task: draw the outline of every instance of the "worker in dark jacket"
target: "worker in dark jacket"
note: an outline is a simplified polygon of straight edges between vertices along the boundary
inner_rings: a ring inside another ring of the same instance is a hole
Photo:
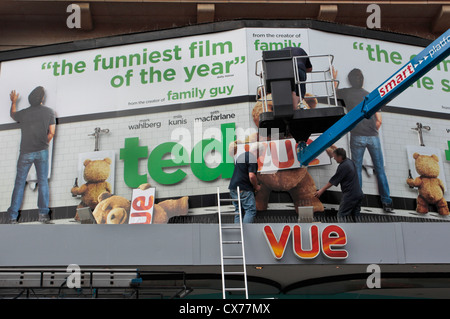
[[[296,59],[297,65],[297,69],[299,77],[298,80],[302,81],[306,81],[307,77],[307,73],[312,72],[312,65],[310,60],[305,50],[301,48],[297,47],[286,47],[285,50],[291,50],[292,56],[295,57],[300,57]],[[300,91],[298,85],[295,85],[295,88],[293,92],[293,102],[294,108],[297,108],[300,102],[304,97],[306,93],[306,84],[302,83],[300,86]]]
[[[233,174],[229,184],[230,195],[232,199],[238,199],[238,195],[237,188],[239,188],[241,207],[243,211],[242,223],[252,223],[256,215],[256,207],[255,192],[259,191],[260,187],[257,180],[257,151],[253,146],[250,151],[246,151],[236,156],[235,157],[235,166]],[[233,203],[235,207],[235,212],[239,213],[239,205],[235,200]],[[237,144],[235,141],[234,146],[234,153],[237,154]],[[235,215],[235,222],[239,223],[239,215]]]
[[[341,148],[338,148],[333,151],[333,157],[339,165],[335,174],[324,187],[323,187],[315,193],[315,197],[320,197],[324,192],[332,186],[337,186],[340,184],[342,193],[342,197],[337,215],[340,222],[343,222],[348,220],[352,220],[360,214],[361,206],[364,195],[361,188],[355,164],[351,159],[347,158],[345,150]]]

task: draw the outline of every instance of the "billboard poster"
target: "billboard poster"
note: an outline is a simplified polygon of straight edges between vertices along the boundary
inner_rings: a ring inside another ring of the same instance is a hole
[[[71,190],[72,196],[80,199],[80,203],[78,204],[78,208],[87,207],[94,211],[99,202],[98,198],[103,192],[114,193],[115,177],[115,150],[110,151],[102,151],[82,153],[78,154],[78,172],[77,176],[74,180],[74,184]]]
[[[130,212],[129,224],[151,224],[153,221],[153,213],[155,197],[155,188],[141,189],[133,189],[133,193]]]
[[[238,144],[238,149],[235,155],[236,158],[243,153],[253,148],[258,148],[258,173],[265,174],[273,174],[280,170],[288,170],[301,167],[296,154],[296,141],[292,138],[287,139],[270,141],[265,141],[242,144]],[[323,153],[309,164],[310,167],[331,164],[330,157],[325,153]],[[307,140],[309,144],[318,137],[317,133]]]
[[[245,79],[247,75],[247,67],[245,41],[245,34],[243,30],[236,30],[222,33],[157,41],[47,56],[7,62],[2,65],[2,76],[0,80],[0,95],[7,96],[15,84],[21,92],[29,92],[38,85],[46,88],[46,104],[51,105],[59,118],[80,115],[137,109],[172,104],[180,104],[198,101],[203,101],[247,95],[248,89],[246,83],[236,79]],[[8,114],[1,114],[0,124],[12,122]],[[28,74],[25,78],[19,74]]]
[[[256,63],[262,59],[262,52],[265,51],[280,50],[288,47],[297,48],[295,47],[302,48],[307,52],[309,52],[309,44],[308,29],[285,28],[281,29],[273,28],[247,28],[246,32],[248,64],[249,70],[248,69],[249,94],[253,94],[256,95],[257,88],[260,84],[259,77],[255,74],[261,72],[261,66]]]
[[[352,69],[359,68],[364,78],[364,88],[370,92],[398,70],[403,65],[420,52],[423,48],[411,45],[351,36],[328,33],[309,29],[310,54],[322,54],[326,52],[333,54],[335,67],[338,72],[338,78],[341,89],[350,86],[348,75]],[[389,106],[401,107],[410,109],[434,112],[449,113],[448,96],[450,92],[450,81],[448,75],[450,71],[450,61],[446,59],[429,72],[404,92],[390,102]]]
[[[305,99],[299,103],[301,108],[330,107],[319,96],[334,91],[347,111],[423,48],[416,46],[307,29],[287,28],[244,28],[235,30],[102,48],[2,62],[0,72],[0,96],[5,108],[0,114],[0,146],[8,150],[3,156],[4,177],[0,183],[0,211],[7,215],[15,180],[21,137],[20,126],[10,116],[10,92],[15,89],[19,94],[17,109],[22,110],[29,108],[27,97],[37,85],[45,88],[44,104],[53,110],[58,121],[53,145],[50,180],[50,209],[88,207],[94,212],[100,202],[117,196],[121,198],[128,217],[119,223],[134,223],[133,200],[135,190],[148,183],[156,204],[153,218],[144,218],[147,223],[168,222],[170,217],[211,213],[216,187],[226,194],[234,168],[234,156],[229,147],[236,141],[265,143],[266,148],[261,152],[258,179],[262,189],[256,196],[257,210],[276,213],[302,206],[313,207],[314,212],[328,212],[338,207],[339,201],[315,196],[317,190],[324,186],[336,172],[338,165],[330,156],[330,150],[344,148],[357,167],[363,192],[373,206],[369,209],[371,214],[384,214],[383,205],[396,198],[401,202],[417,202],[419,187],[410,188],[406,180],[411,169],[413,181],[421,175],[415,171],[413,154],[436,155],[439,161],[439,179],[443,185],[440,207],[450,199],[446,184],[450,177],[449,163],[444,154],[448,147],[448,124],[450,84],[448,78],[450,63],[447,59],[388,104],[389,112],[384,109],[335,143],[332,148],[318,156],[308,168],[300,167],[295,153],[296,141],[290,136],[265,140],[258,135],[259,115],[262,111],[261,96],[256,97],[260,81],[257,64],[263,51],[297,47],[303,48],[311,57],[314,72],[306,74],[311,81],[326,80],[319,84],[307,83]],[[90,163],[106,166],[109,173],[95,182],[95,191],[83,193],[81,188],[90,182],[83,176]],[[416,207],[394,208],[393,215],[411,217],[446,218],[436,210],[427,214],[416,214]],[[418,134],[412,129],[419,121],[431,127],[430,131],[423,133],[427,147],[416,150],[413,142]],[[26,189],[21,210],[35,210],[38,195],[36,190]],[[96,127],[108,129],[110,133],[99,136],[100,150],[92,152],[92,140],[89,136]],[[96,223],[107,223],[108,211],[102,213]],[[340,193],[340,187],[333,187],[328,190],[332,193]],[[160,210],[158,200],[165,201],[164,211]],[[312,134],[308,144],[319,135]]]

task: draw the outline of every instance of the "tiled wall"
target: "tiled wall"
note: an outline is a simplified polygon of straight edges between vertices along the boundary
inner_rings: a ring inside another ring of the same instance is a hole
[[[122,117],[88,121],[76,122],[58,125],[54,142],[52,173],[50,181],[50,207],[73,206],[79,204],[79,199],[73,198],[70,191],[77,176],[78,158],[78,153],[92,152],[94,148],[94,138],[87,135],[94,132],[95,127],[111,130],[108,134],[102,134],[99,141],[99,150],[115,150],[116,154],[115,187],[115,193],[127,197],[131,197],[132,190],[125,184],[123,174],[124,164],[120,157],[120,149],[124,147],[125,138],[134,137],[140,137],[140,145],[147,146],[150,154],[154,147],[162,143],[171,141],[171,133],[178,127],[193,128],[195,117],[208,115],[215,111],[219,111],[223,114],[235,114],[236,127],[248,127],[249,119],[249,103],[240,103],[216,107],[212,107],[189,110]],[[6,211],[9,206],[14,183],[20,138],[20,129],[0,131],[0,148],[4,151],[2,155],[3,177],[0,182],[0,211]],[[228,184],[228,180],[219,179],[213,182],[202,182],[195,177],[188,166],[182,168],[187,174],[183,181],[173,186],[157,185],[148,175],[148,182],[157,188],[157,197],[175,197],[179,196],[207,194],[216,192],[216,187],[220,186],[222,191],[226,191]],[[22,209],[32,209],[36,207],[37,199],[37,192],[27,188]],[[147,118],[151,122],[161,122],[161,128],[142,128],[138,130],[130,130],[128,125],[134,125]],[[203,122],[203,129],[214,127],[220,129],[220,124],[232,122],[229,120],[219,120],[211,122]],[[148,173],[147,160],[142,159],[139,166],[140,174]],[[184,125],[169,125],[169,120],[178,120],[180,116],[188,122]]]
[[[150,114],[58,124],[54,145],[52,173],[50,181],[51,207],[76,206],[80,200],[72,197],[70,190],[77,176],[78,154],[94,151],[94,138],[89,136],[98,127],[111,130],[109,134],[103,134],[100,138],[100,150],[116,150],[115,193],[127,197],[131,197],[131,189],[125,184],[123,174],[124,165],[119,156],[120,150],[124,145],[125,138],[140,136],[140,145],[147,145],[150,153],[156,145],[170,141],[173,129],[180,127],[192,129],[195,117],[209,115],[215,111],[225,114],[235,113],[236,128],[254,127],[248,111],[253,107],[253,103],[240,103],[228,105]],[[445,160],[444,150],[447,149],[447,142],[449,135],[445,129],[450,129],[449,120],[383,112],[382,134],[384,147],[385,165],[392,196],[404,198],[415,198],[418,190],[411,190],[405,183],[408,173],[406,145],[418,145],[417,133],[411,129],[418,122],[431,126],[431,131],[423,133],[426,146],[439,148],[444,162],[442,163],[447,181],[450,181],[450,163]],[[14,182],[20,135],[20,129],[0,130],[1,167],[2,175],[0,182],[0,211],[6,211],[9,205]],[[157,197],[164,198],[191,195],[214,194],[218,185],[222,192],[226,192],[229,180],[218,179],[212,182],[203,182],[195,177],[188,166],[182,168],[187,174],[184,180],[175,185],[167,186],[157,184],[148,177],[148,181],[157,188]],[[337,165],[333,160],[331,165],[309,168],[318,188],[323,186],[335,172]],[[366,194],[378,194],[375,176],[368,176],[363,172],[363,189]],[[22,209],[36,209],[37,192],[27,188]],[[129,126],[146,119],[150,122],[161,122],[161,128],[145,128],[130,131]],[[229,119],[203,123],[203,130],[213,127],[220,128],[220,124],[232,122]],[[188,120],[186,125],[169,125],[169,120],[176,120],[181,118]],[[140,174],[148,173],[147,160],[140,160]],[[348,137],[344,136],[336,145],[348,149]],[[450,201],[450,191],[446,192],[446,200]],[[330,189],[339,192],[339,187]]]
[[[417,189],[410,189],[406,182],[409,168],[406,147],[409,146],[419,146],[418,133],[412,129],[418,122],[431,127],[431,130],[423,132],[424,143],[426,147],[438,148],[441,152],[442,161],[441,166],[444,171],[447,183],[448,183],[450,174],[450,162],[446,161],[444,151],[448,149],[447,142],[450,138],[450,134],[445,130],[450,128],[449,121],[442,119],[384,112],[382,112],[382,127],[381,131],[384,153],[385,165],[385,169],[390,188],[391,196],[395,197],[410,198],[417,198]],[[325,184],[336,169],[336,164],[334,160],[332,165],[325,168],[311,168],[310,171],[318,185],[321,186]],[[369,176],[363,169],[363,190],[365,194],[373,194],[378,195],[377,181],[374,175]],[[336,145],[345,148],[349,150],[348,142],[350,137],[344,136]],[[446,200],[450,201],[450,191],[447,191],[445,195]],[[340,190],[334,187],[330,190]]]

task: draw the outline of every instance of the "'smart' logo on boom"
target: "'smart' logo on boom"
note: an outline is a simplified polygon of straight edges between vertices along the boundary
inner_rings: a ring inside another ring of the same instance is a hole
[[[410,63],[407,65],[398,72],[395,74],[384,83],[378,88],[378,91],[381,97],[383,97],[404,81],[415,72],[414,66]]]

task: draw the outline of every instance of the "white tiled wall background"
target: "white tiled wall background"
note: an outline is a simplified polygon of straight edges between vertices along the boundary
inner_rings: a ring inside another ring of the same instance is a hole
[[[223,114],[235,113],[236,128],[254,127],[249,112],[253,106],[252,102],[180,111],[78,122],[58,125],[54,145],[52,172],[50,183],[50,207],[75,206],[80,200],[72,197],[70,191],[77,176],[78,154],[94,151],[94,138],[87,135],[94,132],[95,128],[109,129],[111,133],[100,135],[100,150],[116,150],[115,193],[130,198],[132,190],[124,183],[123,170],[123,161],[119,159],[120,150],[124,145],[125,137],[140,137],[140,145],[147,146],[150,152],[159,144],[171,141],[171,132],[178,126],[169,126],[167,121],[177,119],[180,115],[189,122],[185,125],[179,125],[189,129],[193,127],[195,117],[208,115],[217,110]],[[405,183],[408,173],[406,145],[419,145],[417,133],[411,129],[419,122],[431,126],[431,131],[423,133],[426,146],[438,148],[442,151],[441,155],[444,161],[442,165],[447,181],[450,181],[450,162],[446,161],[444,152],[447,148],[447,140],[450,140],[450,135],[445,129],[450,129],[449,120],[437,119],[390,113],[383,113],[383,123],[382,128],[385,162],[385,167],[388,178],[392,197],[416,198],[418,190],[411,190]],[[6,211],[9,206],[14,183],[20,138],[20,129],[0,131],[1,167],[2,177],[0,181],[0,211]],[[225,193],[229,180],[218,179],[212,182],[203,182],[195,177],[188,166],[182,168],[187,174],[184,180],[175,185],[166,186],[157,184],[148,175],[148,180],[156,189],[158,197],[173,197],[215,193],[217,185]],[[331,165],[310,168],[310,172],[314,179],[318,188],[324,185],[334,173],[337,165],[333,160]],[[378,194],[375,176],[367,176],[363,171],[363,191],[367,194]],[[37,205],[37,192],[27,187],[22,209],[34,209]],[[161,128],[150,128],[135,130],[129,130],[128,125],[137,124],[146,118],[151,122],[161,121]],[[220,128],[221,123],[230,123],[229,119],[203,123],[203,129],[210,127]],[[148,173],[147,160],[140,160],[140,174]],[[347,135],[335,144],[339,147],[343,147],[348,150]],[[446,199],[450,201],[450,192],[446,192]],[[339,187],[331,189],[339,192]]]
[[[58,125],[54,142],[52,172],[50,180],[50,207],[76,206],[81,200],[72,197],[70,191],[77,176],[78,154],[94,151],[95,138],[87,135],[93,133],[96,127],[110,130],[109,134],[101,134],[99,142],[99,150],[112,150],[116,151],[115,194],[130,198],[132,190],[125,184],[123,174],[124,164],[120,157],[120,149],[124,147],[125,138],[134,137],[140,137],[140,145],[148,147],[149,153],[159,144],[171,141],[171,132],[178,127],[193,128],[194,118],[200,116],[207,116],[217,110],[224,114],[235,113],[235,120],[220,120],[203,123],[203,129],[210,127],[220,128],[220,124],[234,121],[237,127],[249,127],[249,103],[241,103],[224,106],[142,115],[78,122]],[[221,187],[221,191],[226,191],[229,180],[218,179],[212,182],[202,182],[195,177],[188,166],[181,168],[188,174],[179,184],[167,186],[158,184],[152,180],[148,174],[147,160],[140,159],[139,173],[148,175],[148,181],[152,186],[156,187],[157,197],[174,197],[215,193],[217,185]],[[0,131],[0,148],[5,150],[2,154],[1,169],[4,173],[0,183],[0,211],[6,211],[10,204],[10,200],[14,184],[20,139],[20,129]],[[33,190],[27,187],[25,193],[22,209],[32,209],[37,207],[37,190]],[[142,120],[147,119],[151,122],[161,122],[161,128],[148,128],[136,130],[129,130],[128,125],[138,124]],[[174,126],[167,125],[169,120],[178,120],[180,115],[188,121],[186,125]]]
[[[415,146],[419,146],[418,133],[412,130],[416,125],[417,122],[430,126],[432,130],[423,132],[424,143],[426,147],[431,147],[440,149],[443,162],[441,166],[444,170],[446,181],[450,175],[450,162],[445,160],[445,155],[444,151],[448,149],[447,142],[450,138],[450,133],[447,133],[446,129],[450,129],[450,122],[447,120],[416,116],[383,112],[382,117],[383,121],[381,132],[382,136],[385,164],[385,170],[388,180],[390,188],[391,196],[406,198],[417,198],[417,189],[410,189],[406,182],[409,167],[406,148],[410,145]],[[333,160],[331,165],[326,167],[310,168],[310,172],[315,180],[319,187],[323,186],[334,173],[337,166]],[[363,169],[363,190],[365,194],[373,194],[378,195],[377,181],[374,175],[368,176]],[[349,153],[348,136],[344,136],[335,144],[339,147],[344,147]],[[447,191],[445,195],[446,200],[450,201],[450,192]],[[331,190],[339,190],[339,188],[332,187]],[[368,151],[366,151],[366,156],[368,155]]]

